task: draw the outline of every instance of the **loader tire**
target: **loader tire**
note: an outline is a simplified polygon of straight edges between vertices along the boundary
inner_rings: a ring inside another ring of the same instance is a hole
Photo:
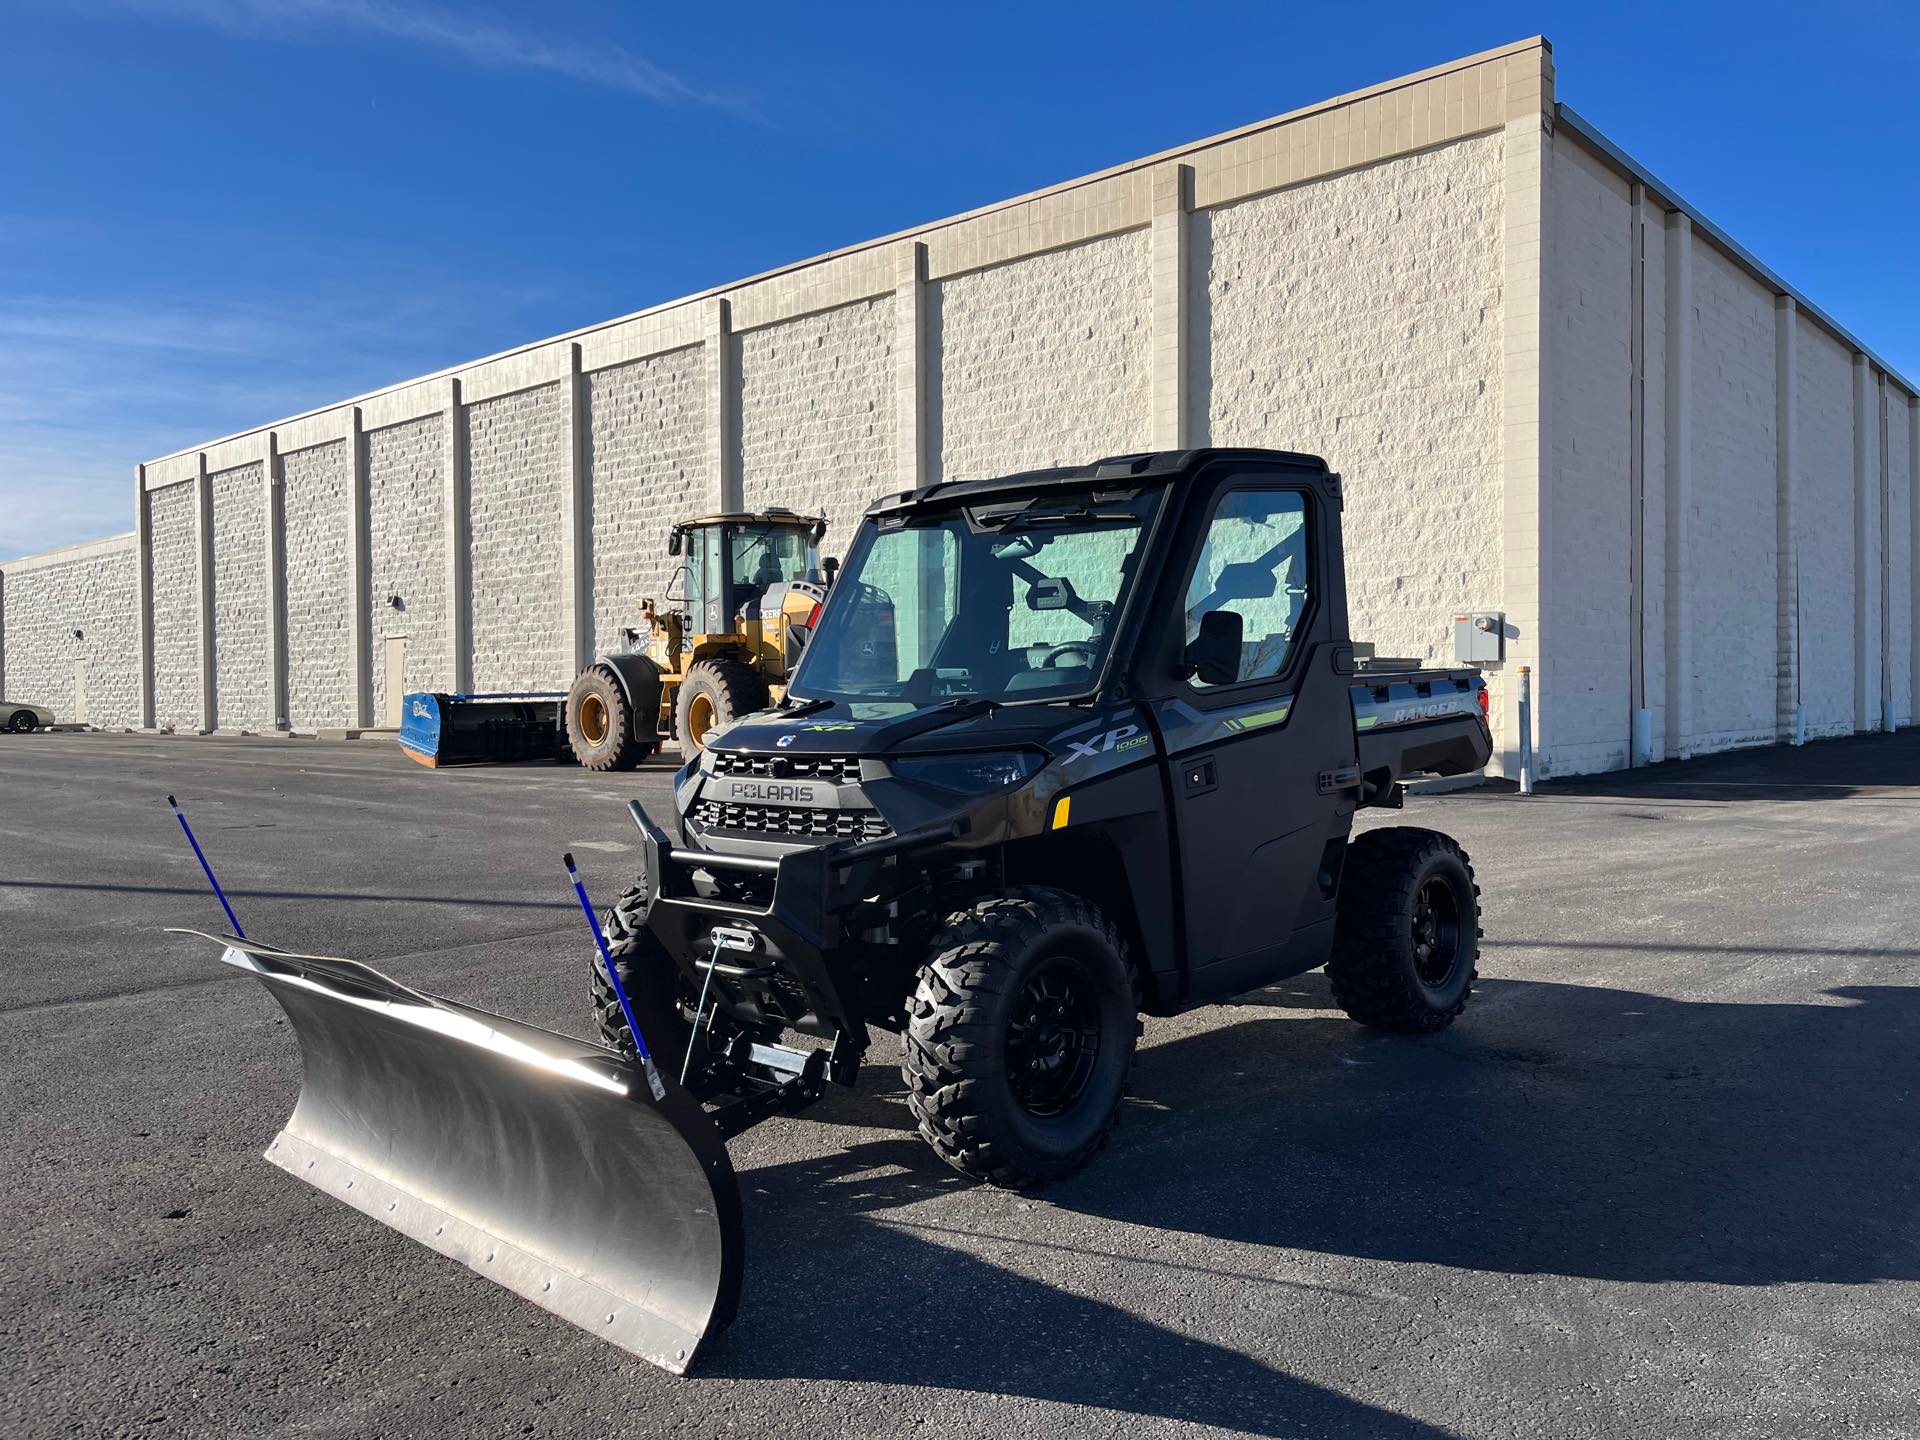
[[[652,751],[652,745],[637,738],[630,705],[624,688],[610,666],[597,664],[584,670],[571,687],[565,702],[566,735],[574,757],[582,767],[599,773],[634,769]]]
[[[950,1165],[973,1178],[1010,1189],[1062,1179],[1084,1167],[1105,1146],[1118,1115],[1140,1030],[1135,979],[1120,932],[1093,905],[1064,891],[1026,887],[954,914],[933,945],[907,1009],[902,1068],[908,1104],[924,1140]]]
[[[733,658],[720,657],[699,661],[690,668],[677,693],[675,704],[675,732],[685,756],[691,757],[704,748],[706,735],[717,727],[766,707],[770,697],[766,680],[751,667]]]
[[[1333,954],[1326,967],[1335,1000],[1353,1020],[1371,1027],[1405,1033],[1432,1033],[1447,1027],[1463,1010],[1475,980],[1480,936],[1479,890],[1467,855],[1451,837],[1418,827],[1391,827],[1364,832],[1349,845],[1341,880]]]

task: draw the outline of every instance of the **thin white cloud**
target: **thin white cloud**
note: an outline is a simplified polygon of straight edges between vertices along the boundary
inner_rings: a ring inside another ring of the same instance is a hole
[[[59,297],[0,290],[0,560],[125,530],[131,525],[131,477],[135,463],[220,435],[304,411],[465,357],[445,352],[435,320],[467,307],[537,304],[544,292],[474,284],[371,296],[317,288],[282,305]]]
[[[705,94],[665,68],[609,40],[589,44],[543,37],[440,7],[383,0],[95,0],[91,8],[194,23],[253,38],[326,39],[358,34],[381,37],[422,46],[486,67],[537,70],[632,93],[663,104],[729,104],[723,98]]]

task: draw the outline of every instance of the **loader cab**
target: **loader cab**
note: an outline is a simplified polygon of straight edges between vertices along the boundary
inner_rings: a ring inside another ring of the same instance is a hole
[[[734,633],[742,610],[755,609],[771,588],[783,583],[821,580],[822,570],[818,547],[826,527],[825,519],[777,509],[761,513],[717,515],[675,524],[669,534],[668,553],[679,561],[679,569],[665,596],[686,614],[690,633],[716,635]]]

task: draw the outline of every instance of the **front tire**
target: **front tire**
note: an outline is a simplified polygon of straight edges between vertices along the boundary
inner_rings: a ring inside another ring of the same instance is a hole
[[[1036,888],[981,901],[951,918],[921,970],[903,1038],[903,1071],[908,1103],[924,1140],[952,1167],[976,1179],[1012,1189],[1062,1179],[1084,1167],[1105,1146],[1117,1117],[1140,1030],[1134,976],[1119,932],[1094,906],[1064,891]]]
[[[1353,1020],[1371,1027],[1406,1033],[1433,1033],[1446,1027],[1462,1012],[1476,977],[1480,936],[1478,890],[1468,856],[1449,835],[1412,827],[1390,827],[1362,833],[1348,848],[1340,890],[1333,955],[1326,966],[1335,1000]]]
[[[38,718],[32,711],[17,711],[10,717],[7,728],[13,733],[25,734],[34,732],[38,726]]]
[[[692,1031],[690,1019],[680,1006],[680,979],[676,965],[644,922],[648,902],[645,884],[635,885],[623,892],[602,918],[603,932],[620,979],[640,1023],[643,1037],[659,1062],[677,1074]],[[632,1058],[636,1052],[627,1018],[596,954],[592,962],[592,1011],[602,1044]]]
[[[724,656],[696,662],[688,671],[677,693],[675,707],[675,728],[684,756],[691,757],[704,748],[707,735],[714,729],[767,706],[770,694],[765,679],[748,665]]]

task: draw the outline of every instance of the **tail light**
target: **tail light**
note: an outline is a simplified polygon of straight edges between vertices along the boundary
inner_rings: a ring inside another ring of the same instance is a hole
[[[1477,699],[1484,718],[1490,719],[1490,691],[1483,680],[1478,685]]]
[[[810,630],[816,626],[822,611],[822,605],[815,601],[802,627]]]

